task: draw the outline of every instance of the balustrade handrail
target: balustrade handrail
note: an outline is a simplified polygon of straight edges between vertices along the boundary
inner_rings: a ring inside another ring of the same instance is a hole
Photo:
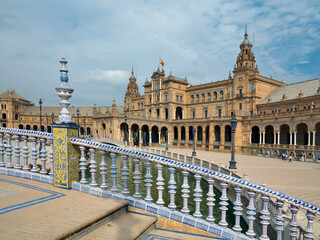
[[[82,139],[74,138],[70,138],[70,142],[73,144],[91,148],[93,148],[120,154],[122,154],[138,158],[142,158],[149,161],[159,163],[167,166],[172,167],[178,168],[192,173],[199,174],[203,176],[216,179],[220,181],[228,183],[253,191],[260,193],[267,196],[272,197],[279,200],[284,202],[301,208],[318,215],[320,214],[320,209],[319,207],[309,203],[290,196],[285,194],[242,179],[240,179],[212,170],[173,160],[164,157],[160,157],[152,154],[124,148],[103,143],[95,142]]]
[[[52,133],[50,133],[38,131],[29,130],[19,129],[10,128],[0,127],[0,132],[16,135],[22,135],[32,137],[38,137],[42,138],[51,139],[52,137]]]

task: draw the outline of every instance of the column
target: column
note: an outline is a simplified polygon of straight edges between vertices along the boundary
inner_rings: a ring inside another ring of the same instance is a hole
[[[315,139],[316,131],[313,131],[313,135],[312,133],[313,138],[313,142],[312,146],[315,146]]]
[[[289,136],[290,142],[289,144],[292,145],[292,132],[290,132],[290,138]]]
[[[128,130],[129,133],[128,142],[131,142],[131,129]]]
[[[68,124],[52,124],[53,144],[54,167],[53,172],[54,182],[54,186],[64,188],[71,189],[72,185],[74,181],[78,182],[79,174],[79,163],[78,154],[75,146],[70,143],[70,138],[78,138],[78,126],[72,126]],[[61,147],[65,145],[67,147]]]
[[[151,145],[152,142],[152,138],[151,140],[152,135],[150,130],[149,132],[149,142]]]
[[[142,144],[143,140],[142,142],[142,131],[140,129],[139,134],[139,144]]]
[[[159,140],[158,142],[160,145],[161,141],[161,132],[158,132],[158,138]]]
[[[252,141],[252,132],[250,132],[249,142],[251,145]]]
[[[294,135],[294,145],[297,145],[296,136],[297,136],[297,132],[295,130]]]
[[[272,144],[276,144],[277,134],[278,133],[274,132],[274,143]]]
[[[169,146],[170,140],[170,133],[168,131],[167,138],[168,144]]]
[[[184,119],[184,111],[182,109],[182,119]]]
[[[262,141],[263,139],[263,144],[265,144],[265,132],[263,132],[263,138]]]
[[[277,133],[278,140],[277,144],[280,145],[280,132]]]
[[[263,136],[261,131],[260,134],[260,140],[259,138],[260,142],[258,143],[262,144],[262,140]]]
[[[308,131],[308,146],[310,146],[311,142],[311,133],[312,132]]]

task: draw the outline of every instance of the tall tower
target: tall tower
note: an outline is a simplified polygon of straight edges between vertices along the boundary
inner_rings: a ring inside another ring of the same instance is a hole
[[[132,73],[129,79],[129,82],[127,86],[127,90],[125,95],[125,99],[124,103],[125,109],[130,109],[130,103],[132,99],[132,98],[136,97],[140,97],[140,95],[137,83],[136,82],[136,77],[134,76],[134,72],[132,68]]]

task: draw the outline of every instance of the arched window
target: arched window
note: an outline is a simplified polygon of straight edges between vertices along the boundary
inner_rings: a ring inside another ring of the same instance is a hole
[[[207,101],[211,101],[211,93],[208,93],[208,96]]]
[[[224,98],[224,92],[222,91],[220,91],[220,99],[223,100]]]
[[[191,103],[194,103],[194,95],[191,95]]]
[[[203,92],[202,97],[202,102],[206,101],[205,100],[205,94]]]
[[[199,94],[197,94],[196,97],[196,101],[198,104],[199,100]]]
[[[217,92],[214,92],[214,100],[217,100]]]

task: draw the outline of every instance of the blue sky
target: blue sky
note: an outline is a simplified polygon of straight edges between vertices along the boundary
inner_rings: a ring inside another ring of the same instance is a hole
[[[106,106],[111,105],[114,97],[118,105],[122,105],[132,65],[134,67],[140,92],[143,93],[142,85],[158,66],[160,55],[165,64],[166,76],[172,71],[173,75],[180,77],[187,77],[190,83],[194,85],[228,78],[229,71],[233,69],[239,49],[239,45],[243,39],[245,24],[248,25],[249,39],[252,43],[254,34],[254,50],[261,75],[291,83],[317,78],[320,73],[320,1],[316,0],[303,1],[299,0],[243,1],[212,0],[206,1],[82,1],[46,1],[2,0],[0,4],[0,54],[1,92],[14,89],[24,97],[37,103],[41,97],[45,106],[58,106],[59,99],[54,88],[59,84],[60,58],[65,57],[68,62],[69,78],[69,85],[75,89],[70,101],[73,106]]]

